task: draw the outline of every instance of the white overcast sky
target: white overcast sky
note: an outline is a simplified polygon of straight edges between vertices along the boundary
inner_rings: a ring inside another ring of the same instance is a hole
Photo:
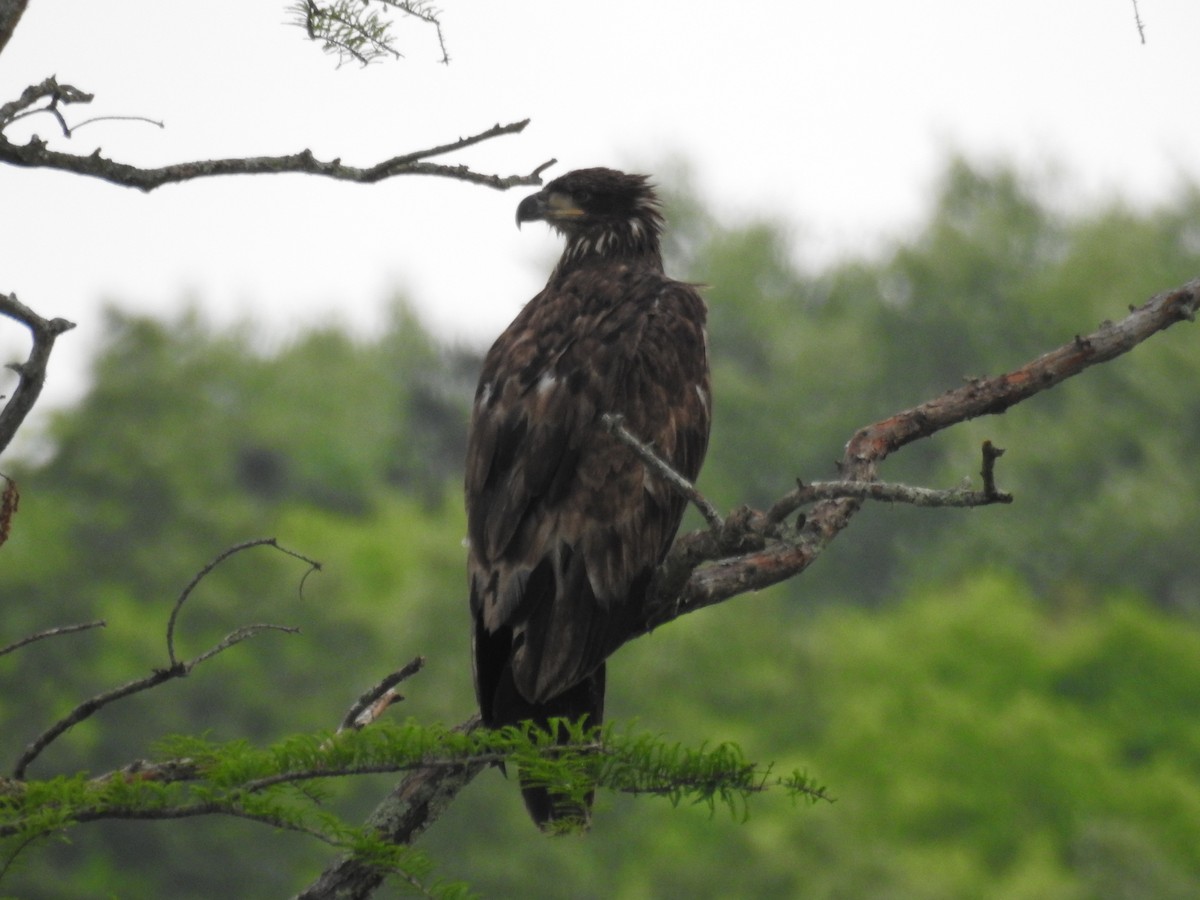
[[[285,21],[286,0],[33,0],[0,62],[0,103],[50,74],[97,95],[92,107],[67,110],[73,122],[95,115],[141,115],[165,121],[166,129],[128,121],[91,124],[66,141],[48,116],[28,120],[8,133],[17,140],[36,132],[60,149],[149,165],[217,157],[312,152],[359,166],[528,116],[528,130],[445,158],[488,172],[524,173],[553,156],[561,162],[548,175],[597,164],[651,171],[674,157],[690,162],[701,199],[730,220],[764,212],[789,222],[797,254],[816,259],[863,250],[902,230],[924,207],[941,163],[952,149],[982,159],[1013,159],[1037,172],[1055,163],[1059,200],[1085,203],[1115,191],[1135,202],[1155,202],[1200,175],[1200,1],[1139,0],[1148,43],[1140,44],[1131,0],[862,0],[858,2],[654,0],[443,0],[443,22],[452,64],[440,65],[435,35],[417,22],[400,21],[397,33],[404,61],[340,68]],[[205,179],[143,193],[74,175],[0,167],[0,287],[46,315],[68,317],[80,325],[57,349],[49,389],[58,403],[77,392],[105,302],[168,315],[191,301],[219,324],[250,316],[273,343],[319,321],[370,329],[396,289],[407,294],[438,333],[485,343],[541,285],[556,245],[545,229],[514,227],[514,209],[527,188],[504,192],[437,179],[404,177],[367,187],[300,175]],[[8,361],[24,350],[12,327],[0,325],[0,352]]]

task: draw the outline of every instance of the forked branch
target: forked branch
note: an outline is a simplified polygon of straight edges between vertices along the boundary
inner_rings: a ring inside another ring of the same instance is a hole
[[[843,480],[865,485],[875,482],[879,466],[893,451],[972,418],[1002,413],[1031,396],[1047,390],[1090,367],[1118,357],[1154,335],[1181,321],[1194,321],[1200,301],[1200,277],[1176,289],[1154,296],[1118,322],[1104,322],[1096,331],[1073,340],[1003,375],[974,379],[962,387],[863,428],[851,436],[840,464]],[[745,539],[760,538],[762,548],[730,557],[723,556],[707,531],[695,531],[679,538],[660,570],[658,584],[644,615],[643,630],[649,630],[685,614],[745,592],[764,588],[799,574],[813,562],[861,508],[862,499],[846,497],[818,502],[798,530],[782,537],[771,536],[769,516],[747,516],[745,522]],[[996,452],[985,450],[985,492]]]
[[[202,569],[183,591],[173,607],[167,628],[168,664],[165,668],[153,670],[150,674],[88,698],[32,740],[14,765],[12,778],[18,781],[24,779],[28,766],[55,740],[71,728],[113,702],[153,688],[165,682],[188,675],[194,668],[235,645],[266,631],[297,633],[299,628],[266,623],[245,625],[236,629],[215,645],[189,660],[180,661],[175,658],[173,639],[174,626],[182,605],[200,581],[222,562],[239,551],[258,546],[269,546],[309,564],[309,572],[320,569],[320,564],[300,554],[282,547],[272,538],[246,542],[224,551]],[[53,631],[41,636],[49,636]]]

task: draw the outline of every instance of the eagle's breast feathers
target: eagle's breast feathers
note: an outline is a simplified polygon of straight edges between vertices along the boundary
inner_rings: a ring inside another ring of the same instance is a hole
[[[485,724],[493,726],[587,712],[597,724],[602,713],[604,660],[630,635],[654,571],[669,548],[684,510],[684,500],[602,424],[603,414],[620,414],[626,427],[685,477],[696,478],[707,446],[711,414],[704,304],[695,288],[665,276],[658,242],[662,219],[647,179],[602,168],[569,173],[519,204],[518,221],[545,220],[566,237],[566,248],[545,289],[527,304],[487,353],[474,402],[467,455],[468,566],[474,633],[476,687]]]

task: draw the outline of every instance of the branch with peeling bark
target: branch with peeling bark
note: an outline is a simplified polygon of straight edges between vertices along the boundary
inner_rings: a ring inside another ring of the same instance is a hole
[[[1103,323],[1094,333],[1079,337],[1001,376],[973,379],[962,387],[858,430],[847,443],[840,465],[841,481],[801,485],[780,498],[766,513],[743,508],[715,521],[709,517],[709,527],[680,536],[658,571],[641,620],[626,637],[627,641],[691,612],[782,581],[802,573],[849,524],[866,499],[942,506],[1008,503],[1012,497],[996,489],[994,466],[1002,451],[986,442],[983,448],[982,491],[934,492],[877,482],[878,467],[892,452],[951,426],[984,415],[997,414],[1093,366],[1113,359],[1180,321],[1193,321],[1200,303],[1200,277],[1176,289],[1155,296],[1120,321]],[[429,768],[409,774],[373,813],[369,821],[386,840],[407,845],[426,829],[483,766],[476,769]],[[353,857],[341,857],[297,898],[368,898],[386,874]],[[651,448],[638,447],[635,436],[622,437],[619,420],[604,423],[634,449],[650,468],[664,475]],[[802,507],[815,504],[802,521],[788,527],[785,520]],[[676,486],[696,503],[686,484]],[[459,727],[475,727],[476,718]]]
[[[796,489],[778,500],[766,514],[766,525],[757,529],[778,537],[778,527],[793,511],[821,500],[846,498],[929,507],[971,507],[1013,502],[1012,496],[995,488],[994,461],[1005,452],[986,441],[983,445],[982,490],[958,489],[939,490],[884,482],[835,481],[806,483],[798,479]],[[645,465],[698,510],[719,542],[729,543],[732,552],[741,542],[739,535],[746,530],[750,518],[762,515],[752,510],[735,510],[731,519],[736,523],[730,528],[711,502],[686,478],[624,427],[620,415],[603,414],[600,422],[639,457]]]
[[[400,669],[386,676],[360,696],[347,712],[338,728],[338,732],[350,729],[360,729],[378,720],[391,705],[405,698],[395,690],[397,685],[411,677],[421,670],[425,663],[424,657],[418,656]]]
[[[879,466],[891,453],[958,423],[986,415],[998,414],[1088,368],[1122,355],[1155,334],[1181,321],[1193,321],[1200,302],[1200,278],[1178,288],[1155,296],[1118,322],[1104,322],[1096,331],[1075,339],[1001,376],[973,379],[962,387],[863,428],[851,436],[840,464],[844,481],[864,485],[875,482]],[[813,562],[861,508],[862,498],[843,497],[820,501],[807,516],[802,527],[778,537],[769,533],[774,524],[768,516],[756,513],[745,516],[737,535],[741,540],[762,545],[743,553],[725,554],[706,530],[679,537],[660,570],[658,582],[642,621],[644,632],[685,614],[748,591],[759,590],[799,574]]]

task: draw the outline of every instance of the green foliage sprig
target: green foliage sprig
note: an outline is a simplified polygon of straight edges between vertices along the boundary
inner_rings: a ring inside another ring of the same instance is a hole
[[[749,761],[731,742],[693,749],[665,742],[657,736],[613,728],[589,729],[578,723],[560,722],[571,742],[561,745],[548,733],[534,729],[451,729],[410,720],[399,724],[381,723],[367,729],[294,735],[261,749],[244,740],[215,742],[188,736],[167,737],[155,748],[156,761],[142,761],[95,778],[82,774],[39,780],[5,782],[0,791],[0,846],[7,868],[19,853],[37,839],[64,834],[80,824],[106,819],[174,819],[220,815],[240,818],[307,835],[354,856],[366,864],[399,875],[406,884],[432,896],[458,895],[462,885],[425,885],[433,865],[423,852],[383,840],[373,827],[349,824],[325,806],[327,792],[321,785],[331,779],[432,768],[509,764],[519,767],[524,778],[577,797],[597,788],[666,797],[674,806],[686,802],[706,805],[713,813],[719,805],[745,820],[750,796],[776,786],[812,802],[828,798],[822,788],[798,772],[783,778]]]
[[[394,685],[422,668],[419,657],[357,699],[339,731],[294,735],[260,750],[245,739],[220,743],[182,735],[159,741],[153,761],[140,760],[102,775],[79,774],[26,780],[28,765],[67,731],[113,703],[188,674],[194,667],[264,629],[296,630],[267,624],[243,626],[195,658],[182,662],[175,653],[175,632],[181,611],[200,584],[230,558],[254,547],[269,546],[308,564],[306,576],[322,566],[268,538],[243,542],[223,551],[191,578],[174,603],[166,624],[166,667],[85,700],[34,739],[15,764],[14,778],[0,783],[0,879],[28,847],[49,836],[63,837],[80,824],[103,820],[157,820],[220,816],[242,819],[309,836],[338,849],[361,865],[397,877],[406,887],[426,896],[462,896],[463,885],[428,881],[432,862],[407,841],[382,832],[371,823],[353,827],[326,806],[329,781],[357,776],[436,769],[466,771],[472,774],[491,764],[518,766],[524,778],[578,799],[600,787],[637,794],[665,795],[675,806],[687,799],[715,810],[719,802],[745,819],[749,796],[775,784],[816,799],[824,796],[820,788],[795,775],[786,781],[749,762],[734,744],[689,750],[654,737],[560,721],[548,732],[532,728],[479,729],[474,719],[457,728],[422,725],[412,719],[400,725],[378,723],[377,717],[395,698]],[[44,637],[73,633],[81,627],[71,626],[33,635],[4,649],[8,653]]]

